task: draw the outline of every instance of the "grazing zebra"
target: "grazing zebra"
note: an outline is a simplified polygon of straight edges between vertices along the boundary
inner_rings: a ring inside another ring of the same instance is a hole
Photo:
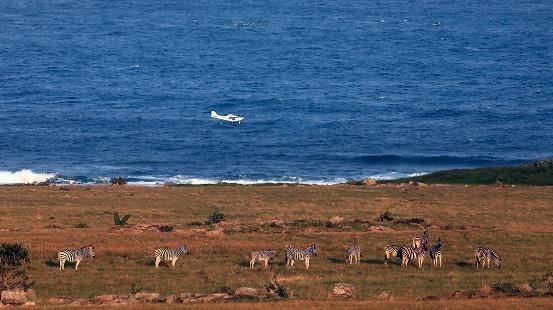
[[[490,265],[490,260],[493,260],[495,265],[499,268],[501,267],[501,260],[502,260],[500,256],[496,251],[491,248],[479,247],[477,247],[474,251],[474,256],[476,264],[477,270],[480,264],[481,264],[483,269],[485,266],[487,261],[487,266],[489,269]]]
[[[400,251],[401,247],[400,245],[393,244],[389,244],[384,247],[385,252],[385,255],[384,264],[387,265],[387,261],[391,258],[396,257],[401,257],[401,253]]]
[[[442,267],[442,258],[443,244],[440,237],[439,239],[438,237],[437,243],[431,246],[430,251],[431,264],[436,267],[438,266],[438,260],[439,262],[439,266]]]
[[[171,260],[172,264],[172,268],[174,268],[175,264],[179,257],[183,253],[188,255],[189,253],[187,246],[185,244],[181,244],[174,249],[160,248],[159,248],[154,251],[155,259],[155,268],[157,269],[159,265],[159,264],[162,260],[167,261]]]
[[[94,246],[88,245],[79,249],[71,250],[65,250],[58,252],[58,258],[59,262],[60,270],[64,270],[65,262],[76,262],[75,270],[77,270],[80,262],[82,260],[89,257],[95,258]]]
[[[407,266],[410,261],[417,259],[418,267],[419,269],[422,268],[422,264],[425,257],[427,253],[427,249],[426,246],[419,247],[417,248],[405,245],[403,245],[400,249],[400,254],[402,258],[402,266]]]
[[[412,244],[414,248],[418,248],[422,246],[423,245],[428,245],[429,231],[429,226],[425,226],[422,236],[417,236],[413,237],[412,242]]]
[[[253,269],[254,265],[256,261],[264,261],[264,263],[265,269],[268,265],[268,261],[276,255],[276,250],[272,249],[271,250],[261,251],[253,251],[251,254],[250,269]]]
[[[349,262],[349,264],[356,263],[360,263],[361,250],[359,246],[355,245],[351,245],[347,250],[345,254],[346,258],[346,262]]]
[[[294,261],[299,260],[304,260],[306,269],[308,269],[311,256],[316,256],[317,246],[314,244],[304,250],[302,249],[294,248],[289,245],[286,249],[285,254],[286,252],[286,265],[292,267],[294,263]]]

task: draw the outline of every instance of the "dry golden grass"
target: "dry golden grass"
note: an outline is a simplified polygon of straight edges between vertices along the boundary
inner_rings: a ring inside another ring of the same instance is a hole
[[[279,274],[293,297],[284,303],[245,303],[228,305],[218,304],[217,308],[236,307],[252,309],[271,305],[282,307],[376,308],[381,304],[371,300],[382,291],[391,291],[398,307],[407,304],[412,308],[445,308],[449,309],[502,307],[521,308],[528,306],[545,307],[551,303],[550,299],[535,298],[527,299],[462,300],[443,302],[417,302],[426,295],[440,295],[457,290],[477,289],[483,284],[492,284],[501,280],[536,284],[544,273],[551,271],[550,249],[553,245],[553,196],[549,187],[434,186],[409,188],[389,185],[376,187],[332,186],[219,186],[150,188],[138,187],[68,187],[66,191],[55,187],[0,187],[0,242],[21,242],[30,248],[32,261],[28,275],[36,282],[35,289],[41,299],[56,296],[89,297],[97,295],[127,293],[136,289],[175,294],[187,292],[208,293],[245,286],[255,286],[268,281],[271,274]],[[384,209],[403,217],[420,217],[432,225],[431,238],[442,237],[445,247],[444,268],[431,269],[427,260],[422,271],[413,267],[402,268],[396,263],[386,267],[382,264],[384,245],[389,242],[408,243],[411,237],[422,230],[418,227],[401,226],[390,232],[372,233],[363,227],[341,228],[328,228],[323,225],[291,228],[287,231],[267,226],[274,219],[289,221],[300,219],[325,221],[334,216],[373,222]],[[134,214],[129,223],[159,223],[176,225],[177,229],[170,233],[147,231],[139,234],[119,233],[112,229],[114,211]],[[82,262],[77,272],[70,266],[64,271],[59,271],[55,259],[57,250],[78,247],[93,243],[97,250],[97,259]],[[254,232],[239,232],[223,235],[209,235],[187,224],[196,221],[205,221],[214,208],[219,208],[228,219],[224,226],[228,229],[238,226],[254,227]],[[152,251],[159,246],[175,246],[182,242],[188,244],[193,254],[180,258],[174,271],[164,265],[156,271],[151,264]],[[301,263],[287,270],[283,263],[285,245],[306,246],[316,242],[321,246],[320,254],[312,260],[310,271],[306,271]],[[504,268],[476,271],[472,263],[472,249],[479,245],[490,245],[500,252],[504,260]],[[248,269],[249,253],[254,249],[277,248],[277,257],[266,271],[259,263],[253,271]],[[335,282],[350,282],[358,288],[358,295],[353,301],[337,302],[328,294]],[[344,263],[343,250],[354,242],[362,247],[362,264],[352,267]],[[72,227],[81,221],[90,227],[80,230]],[[63,228],[47,228],[56,225]]]

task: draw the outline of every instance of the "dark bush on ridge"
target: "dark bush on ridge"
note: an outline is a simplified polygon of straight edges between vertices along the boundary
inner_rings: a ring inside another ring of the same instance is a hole
[[[216,209],[208,218],[207,223],[211,225],[219,223],[225,220],[225,216],[224,213],[218,211],[220,210]]]
[[[84,228],[88,228],[88,225],[84,223],[78,223],[74,225],[74,228],[78,228],[82,229]]]
[[[171,232],[174,228],[173,226],[167,225],[163,225],[159,226],[158,230],[161,232]]]
[[[20,244],[14,244],[2,243],[0,246],[0,291],[5,290],[9,290],[18,288],[26,290],[30,288],[33,284],[26,275],[24,267],[24,264],[30,262],[28,255],[28,250]]]
[[[391,213],[387,210],[386,209],[378,218],[378,220],[382,222],[385,221],[392,221],[393,219],[393,217]]]
[[[110,182],[113,185],[126,185],[127,183],[126,179],[120,176],[118,176],[116,177],[111,179]]]

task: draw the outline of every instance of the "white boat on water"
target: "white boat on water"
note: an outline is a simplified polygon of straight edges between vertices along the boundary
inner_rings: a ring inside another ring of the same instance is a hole
[[[238,122],[240,124],[243,119],[244,121],[244,117],[241,117],[233,114],[221,115],[217,114],[217,112],[215,111],[211,111],[211,116],[212,118],[220,120],[229,122],[234,123]]]

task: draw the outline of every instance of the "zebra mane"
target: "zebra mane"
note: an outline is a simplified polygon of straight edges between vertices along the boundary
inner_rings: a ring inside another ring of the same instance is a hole
[[[90,247],[93,249],[94,249],[94,246],[90,244],[85,246],[84,246],[79,249],[84,249]]]

